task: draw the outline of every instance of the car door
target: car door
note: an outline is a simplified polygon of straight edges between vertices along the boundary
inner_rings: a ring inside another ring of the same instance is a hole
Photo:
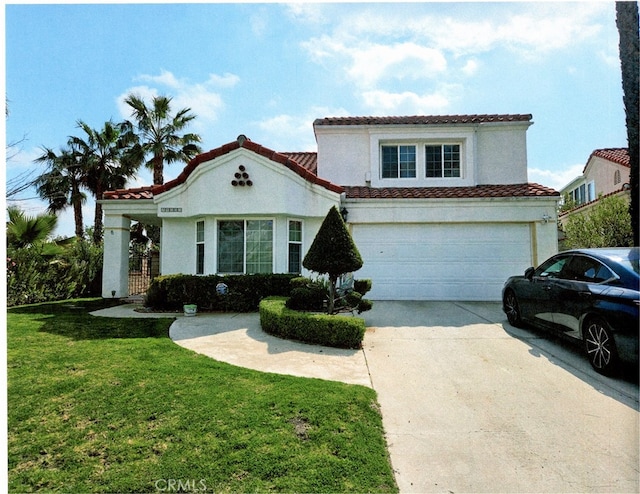
[[[556,309],[556,282],[560,277],[569,259],[569,255],[558,255],[550,259],[537,268],[533,273],[529,281],[519,293],[521,314],[523,318],[530,321],[539,326],[546,327],[553,327],[554,323],[553,315]]]
[[[596,259],[585,255],[577,254],[572,256],[559,278],[555,282],[554,292],[557,298],[556,308],[553,315],[553,322],[557,329],[569,336],[576,338],[581,338],[580,324],[582,315],[586,313],[593,306],[595,298],[599,293],[606,288],[603,283],[616,277],[609,268]]]

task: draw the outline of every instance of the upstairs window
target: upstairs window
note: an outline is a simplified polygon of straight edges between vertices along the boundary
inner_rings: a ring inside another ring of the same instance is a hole
[[[621,181],[621,175],[620,170],[615,170],[614,175],[614,185],[616,185],[620,183]]]
[[[382,178],[416,178],[416,146],[412,145],[382,145]]]
[[[444,144],[440,145],[425,145],[426,178],[449,178],[454,177],[458,178],[461,176],[460,155],[460,145],[456,144]]]

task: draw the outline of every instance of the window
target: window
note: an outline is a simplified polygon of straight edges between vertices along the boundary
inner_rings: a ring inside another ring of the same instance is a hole
[[[595,187],[595,183],[596,182],[592,181],[587,184],[587,195],[586,202],[590,202],[596,200]]]
[[[460,177],[460,145],[456,144],[444,144],[442,145],[429,145],[425,146],[426,178],[441,178]]]
[[[228,274],[240,274],[273,273],[273,220],[230,220],[218,222],[218,272]]]
[[[570,258],[566,256],[558,258],[552,258],[542,265],[535,271],[535,275],[539,277],[546,278],[560,278],[563,270],[569,259]]]
[[[382,145],[382,178],[416,178],[416,147],[413,145],[394,145],[392,146]]]
[[[204,269],[205,247],[204,239],[205,223],[204,221],[197,221],[196,224],[196,274],[204,274]]]
[[[585,256],[574,256],[568,268],[563,275],[563,278],[584,282],[601,283],[609,280],[616,277],[615,276],[608,267],[596,260]]]
[[[620,170],[615,170],[614,175],[614,185],[616,185],[621,182],[621,175]]]
[[[288,245],[288,272],[291,273],[300,274],[302,266],[302,221],[291,220],[289,222]]]

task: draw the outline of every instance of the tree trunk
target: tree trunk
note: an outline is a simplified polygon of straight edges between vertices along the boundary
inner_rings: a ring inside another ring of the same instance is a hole
[[[153,160],[153,179],[154,185],[161,185],[164,183],[163,176],[163,154],[155,154]]]
[[[78,239],[82,238],[84,233],[83,217],[82,210],[82,196],[79,190],[79,186],[76,180],[72,180],[72,193],[71,200],[74,212],[75,234]]]
[[[328,302],[327,313],[330,315],[334,314],[335,301],[336,289],[337,280],[337,276],[330,275],[329,280],[330,281],[329,288],[329,298]]]
[[[98,201],[102,199],[103,192],[103,188],[101,184],[96,188],[96,200],[94,222],[94,226],[93,239],[95,244],[98,245],[102,239],[103,223],[102,219],[103,213],[102,205]]]
[[[639,87],[640,81],[639,42],[639,25],[638,4],[634,1],[617,1],[616,6],[616,22],[620,39],[619,44],[625,112],[630,163],[630,213],[633,232],[633,242],[635,246],[639,246],[639,217],[638,202],[640,193],[638,184],[640,172],[639,163],[640,144],[639,139]]]

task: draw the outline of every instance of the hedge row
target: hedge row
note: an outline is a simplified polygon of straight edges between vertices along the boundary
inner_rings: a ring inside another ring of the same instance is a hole
[[[251,312],[257,310],[260,300],[269,296],[288,296],[291,288],[290,281],[297,275],[281,274],[229,275],[225,276],[213,275],[206,276],[184,275],[179,274],[156,277],[151,283],[145,298],[145,306],[157,309],[180,310],[184,304],[196,304],[199,311]],[[219,294],[216,288],[219,283],[224,283],[229,288],[226,295]]]
[[[351,316],[342,316],[301,312],[289,309],[285,305],[287,299],[271,297],[260,302],[259,306],[260,320],[262,328],[265,332],[279,337],[339,348],[356,349],[360,348],[366,329],[365,323],[363,319]]]

